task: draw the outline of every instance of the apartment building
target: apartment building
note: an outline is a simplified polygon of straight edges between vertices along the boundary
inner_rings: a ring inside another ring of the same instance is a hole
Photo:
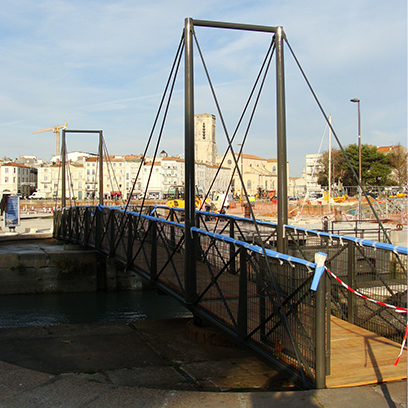
[[[21,196],[28,196],[36,189],[37,169],[20,163],[10,162],[6,162],[1,165],[0,170],[0,183],[2,195],[5,194],[9,194],[14,195],[21,194]]]
[[[306,183],[306,190],[309,192],[317,192],[321,191],[321,186],[317,183],[318,178],[318,174],[321,169],[320,158],[321,160],[322,154],[320,153],[318,154],[307,154],[305,158],[306,162],[306,165],[302,173],[302,177]]]
[[[217,163],[229,168],[231,175],[237,164],[242,176],[245,187],[249,195],[256,195],[260,189],[266,191],[270,191],[277,190],[277,178],[278,174],[277,159],[267,159],[256,156],[255,155],[243,154],[239,157],[238,153],[235,153],[235,161],[230,151],[225,155],[221,155],[217,157]],[[232,192],[237,195],[242,195],[243,191],[241,181],[238,172],[235,170],[232,182]]]

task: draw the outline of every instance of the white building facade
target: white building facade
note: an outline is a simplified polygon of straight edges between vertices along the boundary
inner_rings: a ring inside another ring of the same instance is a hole
[[[23,196],[28,196],[36,189],[37,171],[34,167],[30,167],[19,163],[9,162],[7,163],[3,163],[0,168],[0,182],[2,194],[6,194],[15,195],[20,194]]]
[[[217,163],[229,168],[231,175],[237,163],[242,176],[245,187],[248,195],[254,196],[260,192],[277,192],[277,178],[278,174],[277,161],[276,159],[267,159],[252,155],[247,154],[243,154],[239,157],[238,153],[235,153],[235,161],[230,151],[225,155],[221,155],[217,157]],[[236,195],[243,196],[243,191],[241,181],[238,172],[235,170],[231,187],[233,193]]]
[[[302,176],[306,183],[306,189],[309,193],[312,192],[321,192],[321,186],[317,182],[318,178],[318,174],[322,168],[320,161],[322,154],[320,153],[318,154],[307,154],[305,158],[306,162],[306,165],[303,171]]]

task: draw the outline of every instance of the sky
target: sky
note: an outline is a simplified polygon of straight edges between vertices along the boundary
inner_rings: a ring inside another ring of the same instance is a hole
[[[358,141],[358,106],[349,99],[361,99],[361,143],[382,146],[400,143],[407,148],[407,2],[399,0],[380,1],[376,0],[312,0],[307,2],[299,0],[224,0],[197,1],[193,0],[87,0],[13,0],[0,7],[0,157],[14,158],[31,154],[48,161],[55,153],[55,144],[53,132],[33,134],[36,130],[67,123],[70,130],[102,130],[109,154],[140,154],[145,150],[183,30],[185,18],[283,27],[287,39],[326,115],[330,115],[336,135],[344,147]],[[216,95],[227,133],[232,137],[271,40],[271,34],[197,27],[195,31]],[[290,50],[285,43],[286,138],[290,177],[301,176],[306,155],[326,151],[329,146],[329,134],[326,122],[297,66]],[[275,60],[273,58],[244,147],[244,153],[266,158],[277,158]],[[174,88],[159,147],[170,155],[184,154],[184,65],[182,61]],[[195,113],[215,114],[218,152],[222,154],[228,146],[220,115],[214,102],[196,47],[194,51]],[[67,137],[67,151],[98,152],[97,135],[69,133]],[[246,130],[245,125],[238,130],[233,146],[236,151]],[[153,154],[160,131],[155,131],[148,154]],[[331,146],[338,147],[334,138]]]

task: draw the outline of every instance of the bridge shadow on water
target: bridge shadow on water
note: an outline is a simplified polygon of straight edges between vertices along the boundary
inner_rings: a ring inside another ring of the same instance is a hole
[[[161,296],[153,289],[145,289],[143,290],[125,291],[65,293],[53,294],[23,294],[2,296],[2,306],[0,310],[0,328],[24,327],[29,326],[49,326],[65,324],[82,324],[116,322],[129,322],[152,319],[162,319],[182,317],[188,317],[192,314],[174,299],[169,296]]]

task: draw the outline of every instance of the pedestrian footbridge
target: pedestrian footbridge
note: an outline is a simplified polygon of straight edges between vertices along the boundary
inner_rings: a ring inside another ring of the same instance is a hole
[[[134,271],[152,282],[162,291],[174,297],[194,314],[197,323],[204,321],[220,329],[241,346],[251,350],[261,358],[285,370],[301,388],[318,388],[357,385],[406,378],[406,350],[397,365],[393,365],[400,353],[406,329],[407,285],[407,248],[284,225],[284,253],[277,252],[277,224],[227,215],[196,211],[195,226],[188,228],[184,225],[184,211],[162,206],[147,207],[110,207],[98,205],[68,207],[56,210],[54,214],[54,235],[56,239],[91,247],[122,262],[126,271]],[[192,244],[186,248],[186,236]]]

